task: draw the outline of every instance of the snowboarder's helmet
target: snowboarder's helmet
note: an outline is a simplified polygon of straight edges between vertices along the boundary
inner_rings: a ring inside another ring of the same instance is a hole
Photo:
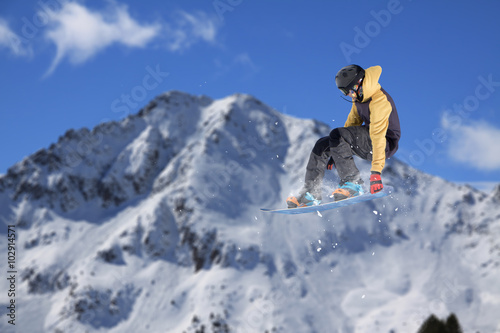
[[[348,95],[349,91],[357,84],[359,88],[360,80],[365,77],[365,72],[363,68],[357,65],[353,64],[345,67],[339,70],[335,78],[336,84],[339,90],[341,90],[344,95]]]

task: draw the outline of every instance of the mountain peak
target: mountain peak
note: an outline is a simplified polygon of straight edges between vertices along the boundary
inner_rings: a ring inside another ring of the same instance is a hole
[[[47,149],[42,149],[13,166],[0,180],[0,189],[10,190],[14,199],[28,198],[40,200],[51,207],[60,207],[63,212],[72,211],[96,199],[103,208],[120,205],[139,194],[146,194],[154,188],[156,193],[161,187],[167,173],[170,178],[171,162],[179,155],[189,154],[180,164],[184,165],[196,156],[202,159],[210,158],[224,145],[226,154],[233,150],[235,164],[239,157],[260,152],[279,143],[281,151],[289,145],[281,115],[252,96],[245,94],[235,94],[219,100],[213,100],[205,96],[195,96],[178,91],[170,91],[156,97],[136,114],[122,120],[99,124],[93,129],[69,130]]]

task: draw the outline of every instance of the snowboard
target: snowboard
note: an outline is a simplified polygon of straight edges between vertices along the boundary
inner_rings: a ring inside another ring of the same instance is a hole
[[[390,194],[394,191],[393,187],[389,186],[384,186],[383,190],[372,195],[370,192],[354,197],[338,201],[325,201],[318,205],[317,205],[287,209],[269,209],[261,208],[261,211],[266,212],[272,213],[289,214],[301,214],[315,212],[319,212],[349,206],[358,203],[384,197]],[[327,199],[334,200],[329,198]]]

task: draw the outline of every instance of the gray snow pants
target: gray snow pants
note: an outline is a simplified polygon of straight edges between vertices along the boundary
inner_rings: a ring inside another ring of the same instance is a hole
[[[341,127],[332,130],[329,136],[319,139],[316,143],[310,155],[306,170],[304,187],[301,193],[309,192],[317,198],[321,198],[321,185],[328,163],[331,157],[340,179],[340,186],[347,182],[363,184],[359,171],[354,162],[353,156],[356,155],[365,160],[372,160],[372,145],[368,126],[353,126],[351,127]]]

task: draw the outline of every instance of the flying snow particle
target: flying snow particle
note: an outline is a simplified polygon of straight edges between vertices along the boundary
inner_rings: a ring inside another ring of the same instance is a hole
[[[318,210],[317,212],[318,216],[321,217],[322,217],[322,215]]]
[[[376,216],[378,213],[378,211],[374,210],[373,212]]]
[[[361,295],[363,296],[360,298],[364,299],[365,297],[365,295]]]
[[[320,252],[322,249],[323,248],[319,248],[318,247],[317,252]]]

